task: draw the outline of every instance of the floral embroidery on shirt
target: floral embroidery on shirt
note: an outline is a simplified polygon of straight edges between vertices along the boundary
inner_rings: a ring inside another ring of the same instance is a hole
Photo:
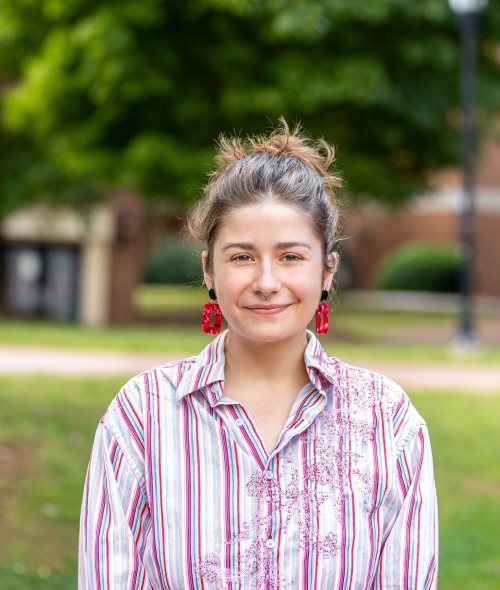
[[[330,367],[330,373],[340,400],[346,412],[352,413],[365,410],[379,404],[383,416],[387,419],[391,418],[398,402],[402,397],[402,389],[391,381],[383,378],[379,375],[368,370],[343,363],[334,358],[327,357],[326,360]]]
[[[210,554],[201,558],[198,567],[198,574],[204,581],[214,584],[217,589],[227,588],[231,584],[236,583],[240,584],[252,577],[250,588],[258,590],[268,590],[272,589],[283,590],[290,588],[291,584],[286,582],[284,576],[276,559],[273,550],[267,547],[265,540],[258,539],[253,541],[242,557],[240,565],[236,571],[232,571],[219,565],[219,558],[214,554]]]
[[[357,489],[362,493],[365,508],[369,510],[373,508],[373,488],[367,475],[352,467],[360,460],[361,454],[353,452],[350,448],[353,442],[361,442],[364,447],[367,440],[372,440],[374,435],[374,426],[365,421],[352,418],[341,413],[331,412],[322,412],[309,430],[301,435],[309,440],[309,444],[316,444],[316,462],[307,468],[308,477],[314,482],[328,487],[334,497],[334,514],[340,521],[343,502],[349,491],[349,470],[354,477]]]
[[[352,444],[360,442],[362,447],[374,437],[374,425],[339,412],[323,410],[307,431],[301,434],[303,444],[316,446],[316,461],[306,469],[306,481],[310,481],[315,487],[300,487],[298,471],[290,456],[281,458],[280,478],[268,478],[266,473],[255,473],[246,484],[247,495],[268,503],[268,513],[245,521],[236,535],[225,543],[236,544],[251,538],[252,543],[244,554],[238,567],[234,572],[220,566],[218,557],[214,553],[203,557],[198,564],[198,574],[204,581],[215,584],[216,588],[225,588],[232,583],[240,583],[252,576],[251,587],[266,590],[277,589],[281,590],[290,586],[279,571],[274,552],[266,544],[275,514],[279,511],[282,516],[280,527],[285,535],[295,514],[299,538],[299,544],[302,549],[311,548],[328,558],[336,555],[341,547],[336,533],[331,532],[320,536],[312,530],[313,515],[318,514],[323,504],[329,499],[333,499],[334,515],[340,520],[344,501],[349,492],[349,473],[353,477],[357,490],[361,493],[366,511],[374,508],[373,487],[368,476],[354,466],[362,455],[351,450]],[[326,487],[326,490],[316,490],[317,485]]]

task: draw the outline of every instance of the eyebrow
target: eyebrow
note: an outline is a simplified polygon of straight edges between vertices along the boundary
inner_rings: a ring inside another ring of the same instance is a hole
[[[312,250],[312,246],[305,242],[301,241],[290,241],[288,242],[278,242],[275,246],[275,250],[284,250],[293,248],[298,247],[304,247]],[[242,250],[254,251],[255,249],[254,244],[247,242],[232,242],[225,245],[222,249],[223,252],[231,248],[244,249]]]
[[[238,242],[233,242],[225,245],[222,249],[222,251],[223,251],[227,250],[231,248],[235,248],[252,251],[256,249],[252,243]]]
[[[289,242],[280,242],[275,245],[275,249],[282,250],[294,248],[299,247],[304,247],[310,249],[312,249],[311,245],[305,242],[301,241],[291,241]]]

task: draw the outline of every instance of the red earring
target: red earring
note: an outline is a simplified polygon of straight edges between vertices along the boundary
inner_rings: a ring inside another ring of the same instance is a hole
[[[207,334],[217,334],[220,332],[222,321],[222,314],[219,305],[213,301],[216,300],[216,295],[214,290],[211,287],[209,290],[209,295],[212,300],[211,302],[207,302],[204,306],[202,318],[202,331]],[[210,322],[212,313],[213,311],[213,323],[211,326]]]
[[[326,304],[326,300],[328,296],[328,291],[323,289],[321,297],[321,302],[318,306],[316,313],[316,333],[322,335],[328,332],[329,325],[328,321],[329,317],[329,307],[327,302]]]

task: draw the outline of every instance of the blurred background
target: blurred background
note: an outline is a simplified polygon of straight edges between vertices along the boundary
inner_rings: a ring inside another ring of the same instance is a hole
[[[207,291],[201,286],[200,247],[182,236],[186,213],[199,196],[215,154],[214,140],[222,133],[253,134],[273,127],[281,115],[291,124],[300,121],[313,138],[322,137],[337,146],[337,165],[346,183],[339,195],[342,211],[341,267],[331,305],[330,332],[321,339],[329,354],[389,375],[405,387],[431,430],[441,515],[440,590],[491,590],[500,588],[500,17],[499,3],[473,0],[466,15],[452,12],[468,2],[439,0],[120,0],[0,0],[0,590],[76,589],[76,556],[79,512],[86,467],[97,422],[123,382],[147,367],[199,352],[209,341],[199,328]],[[477,33],[477,109],[467,110],[475,59],[467,50],[466,25]],[[463,316],[472,303],[471,328],[464,343]]]

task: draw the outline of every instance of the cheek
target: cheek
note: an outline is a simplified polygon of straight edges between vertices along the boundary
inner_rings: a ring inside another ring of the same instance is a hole
[[[292,283],[297,293],[301,293],[304,298],[315,300],[316,297],[321,290],[323,282],[323,268],[319,265],[314,265],[314,266],[303,269],[292,278]]]
[[[238,272],[230,272],[229,269],[219,267],[215,276],[215,282],[220,293],[219,299],[229,301],[234,301],[245,287],[247,283],[245,279],[244,273]]]

